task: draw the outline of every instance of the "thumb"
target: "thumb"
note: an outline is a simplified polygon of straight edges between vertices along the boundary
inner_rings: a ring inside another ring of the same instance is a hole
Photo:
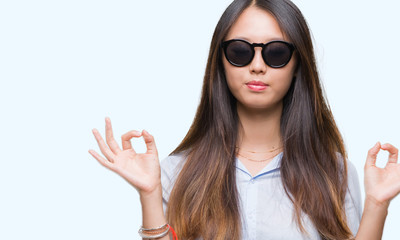
[[[378,152],[380,151],[381,146],[380,142],[378,142],[370,149],[369,149],[365,165],[365,168],[372,166],[375,166]]]

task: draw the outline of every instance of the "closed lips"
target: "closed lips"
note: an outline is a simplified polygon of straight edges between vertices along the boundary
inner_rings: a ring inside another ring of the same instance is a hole
[[[262,86],[266,86],[268,85],[260,81],[252,81],[245,84],[247,85]]]
[[[260,81],[252,81],[247,83],[246,82],[247,87],[252,90],[255,91],[262,91],[266,89],[268,85]]]

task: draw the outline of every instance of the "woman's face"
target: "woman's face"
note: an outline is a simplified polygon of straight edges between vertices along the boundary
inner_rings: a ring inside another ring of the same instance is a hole
[[[281,68],[272,68],[265,63],[261,55],[261,47],[255,47],[255,55],[251,63],[243,67],[238,67],[231,65],[223,55],[223,63],[225,71],[226,80],[230,90],[238,102],[238,107],[242,107],[254,109],[268,109],[281,106],[282,100],[289,88],[295,71],[296,61],[294,54],[288,64]],[[225,40],[236,39],[242,39],[252,43],[266,43],[273,40],[281,40],[290,42],[283,34],[275,18],[268,12],[255,7],[249,7],[241,14],[230,30]],[[265,88],[252,85],[253,81],[265,84]]]

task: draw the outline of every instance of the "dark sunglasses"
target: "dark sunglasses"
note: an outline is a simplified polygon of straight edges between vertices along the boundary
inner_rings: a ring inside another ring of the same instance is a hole
[[[224,51],[226,59],[233,65],[238,67],[242,67],[250,64],[255,54],[254,47],[262,47],[262,57],[265,63],[269,66],[273,68],[280,68],[285,66],[290,60],[292,55],[295,48],[293,44],[283,41],[278,40],[269,42],[264,44],[262,43],[250,43],[244,40],[240,39],[231,39],[233,40],[224,41],[221,45]]]

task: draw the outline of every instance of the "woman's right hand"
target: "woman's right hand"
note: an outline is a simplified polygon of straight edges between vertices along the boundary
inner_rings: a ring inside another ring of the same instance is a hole
[[[158,154],[155,142],[153,136],[144,130],[141,132],[133,130],[126,133],[121,137],[122,141],[122,151],[114,138],[111,123],[111,121],[107,116],[106,121],[106,144],[97,129],[93,129],[92,131],[99,146],[101,151],[105,158],[93,150],[89,150],[89,153],[101,164],[107,168],[117,173],[138,190],[139,194],[151,194],[161,188],[161,175]],[[147,149],[146,153],[136,153],[132,146],[130,141],[133,137],[138,138],[143,136]]]

